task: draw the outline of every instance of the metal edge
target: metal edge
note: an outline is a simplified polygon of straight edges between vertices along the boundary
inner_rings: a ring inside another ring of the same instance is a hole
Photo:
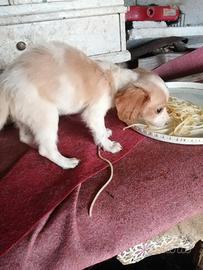
[[[203,83],[187,82],[167,82],[165,83],[166,85],[169,89],[172,88],[191,88],[196,89],[203,90]]]
[[[164,142],[169,143],[177,144],[188,145],[203,145],[203,137],[184,137],[172,136],[164,134],[157,133],[149,131],[145,131],[144,129],[137,128],[133,128],[136,132],[140,133],[140,134],[155,140]]]

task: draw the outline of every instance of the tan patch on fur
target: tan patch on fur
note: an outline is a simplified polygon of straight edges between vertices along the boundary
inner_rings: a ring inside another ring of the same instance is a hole
[[[26,53],[21,57],[19,65],[20,64],[22,64],[22,66],[25,70],[25,74],[26,74],[28,80],[35,85],[37,89],[40,96],[41,96],[48,100],[53,102],[55,98],[55,92],[57,88],[59,85],[57,78],[59,75],[59,71],[57,70],[55,61],[51,54],[47,53],[44,49],[40,48],[41,49],[35,49],[30,52]]]
[[[142,111],[144,105],[148,99],[148,97],[147,93],[140,88],[136,88],[132,85],[129,85],[128,87],[123,90],[119,91],[116,95],[115,100],[116,107],[119,119],[129,125],[135,123],[139,118]]]
[[[60,84],[59,80],[61,75],[65,76],[67,78],[67,82],[75,89],[75,94],[77,98],[84,100],[85,103],[89,103],[89,102],[99,98],[104,92],[102,92],[106,90],[110,93],[113,91],[112,78],[108,71],[104,72],[98,64],[94,61],[89,58],[82,52],[74,48],[70,47],[71,48],[64,48],[64,55],[58,59],[53,56],[49,50],[42,48],[34,50],[20,59],[26,71],[28,78],[37,88],[39,95],[48,100],[53,102],[56,100],[57,92],[58,87],[59,89]]]
[[[75,89],[86,102],[90,102],[90,100],[94,101],[94,100],[99,98],[104,92],[106,90],[111,92],[111,86],[109,81],[110,79],[108,73],[103,71],[97,63],[89,58],[81,52],[74,49],[72,50],[67,50],[65,53],[65,68],[66,72],[70,75],[72,81],[75,85]]]

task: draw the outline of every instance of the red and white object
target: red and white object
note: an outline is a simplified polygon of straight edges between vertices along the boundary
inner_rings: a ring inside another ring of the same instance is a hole
[[[176,6],[130,6],[126,14],[126,21],[165,21],[172,22],[177,21],[180,15],[180,11],[178,7]]]

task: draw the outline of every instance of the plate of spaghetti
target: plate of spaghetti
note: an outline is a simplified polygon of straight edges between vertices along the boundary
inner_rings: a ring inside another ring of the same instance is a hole
[[[181,82],[170,82],[166,84],[169,90],[170,96],[167,106],[167,110],[169,114],[170,118],[169,122],[161,128],[159,128],[142,123],[137,123],[129,127],[131,127],[138,132],[146,136],[157,140],[162,141],[179,144],[198,145],[203,145],[203,84],[199,83]]]

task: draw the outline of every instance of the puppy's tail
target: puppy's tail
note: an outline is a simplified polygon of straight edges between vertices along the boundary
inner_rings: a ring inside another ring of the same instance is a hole
[[[0,131],[3,128],[6,122],[9,115],[9,104],[7,99],[6,98],[4,91],[0,88]]]

